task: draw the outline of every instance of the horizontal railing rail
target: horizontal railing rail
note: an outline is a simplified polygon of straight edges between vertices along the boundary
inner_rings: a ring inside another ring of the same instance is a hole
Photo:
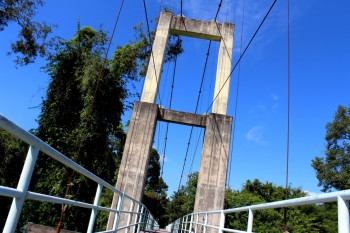
[[[4,232],[15,232],[24,201],[28,199],[37,201],[68,205],[91,209],[91,214],[89,224],[87,227],[87,232],[93,232],[95,222],[98,211],[106,211],[115,213],[115,222],[119,220],[121,215],[128,215],[127,225],[121,226],[114,224],[114,229],[102,232],[115,232],[134,227],[136,232],[146,229],[153,229],[159,225],[146,207],[140,202],[118,190],[112,185],[95,175],[50,146],[32,134],[23,129],[0,114],[0,128],[4,130],[19,139],[29,144],[29,148],[22,171],[18,184],[16,189],[10,187],[0,186],[0,195],[13,198],[13,199],[3,231]],[[38,155],[39,151],[81,174],[97,183],[97,191],[94,199],[94,203],[87,203],[69,199],[28,191],[29,184],[31,179]],[[100,206],[99,203],[103,188],[107,188],[119,196],[118,208],[116,209]],[[133,206],[125,208],[126,202]]]
[[[330,202],[337,202],[338,206],[338,233],[350,233],[349,203],[350,197],[350,190],[344,190],[335,192],[320,194],[314,196],[310,196],[286,200],[260,204],[223,210],[207,211],[193,213],[186,215],[170,224],[166,227],[167,231],[174,233],[197,233],[198,229],[203,227],[200,232],[204,233],[210,229],[215,229],[219,231],[219,233],[226,232],[242,233],[245,232],[252,232],[253,226],[254,211],[279,208],[298,206],[310,204],[316,204]],[[247,231],[226,228],[224,227],[226,214],[237,213],[240,212],[248,212]],[[218,225],[212,225],[208,224],[208,218],[214,215],[219,216],[220,220]]]

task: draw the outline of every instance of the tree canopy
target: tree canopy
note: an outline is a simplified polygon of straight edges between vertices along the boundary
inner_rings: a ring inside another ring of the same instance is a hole
[[[38,120],[38,127],[35,132],[37,136],[93,173],[110,183],[115,183],[117,171],[121,157],[125,134],[121,121],[121,117],[129,105],[126,99],[134,94],[134,90],[130,88],[130,83],[141,79],[142,75],[140,73],[144,68],[150,43],[143,35],[139,35],[138,40],[117,48],[111,59],[104,60],[107,38],[106,33],[87,27],[79,28],[74,38],[67,41],[61,40],[56,44],[55,52],[48,57],[49,62],[45,69],[51,78],[46,97],[43,101],[41,113]],[[91,203],[97,187],[95,183],[63,167],[59,164],[46,156],[39,155],[30,189],[41,193],[70,198]],[[22,223],[30,221],[52,226],[56,226],[62,210],[60,206],[28,201],[23,211]],[[74,230],[84,231],[91,211],[69,207],[61,207],[65,209],[63,227]]]
[[[314,232],[337,232],[337,215],[336,206],[331,204],[324,204],[322,205],[310,205],[295,207],[291,207],[287,209],[287,228],[289,232],[307,233]],[[263,183],[256,179],[253,181],[247,180],[241,191],[229,189],[226,190],[225,199],[225,209],[245,206],[276,201],[285,199],[285,188],[281,186],[276,186],[269,182]],[[254,232],[278,233],[283,231],[284,209],[269,209],[267,210],[255,211],[253,229]],[[227,227],[239,230],[246,230],[247,227],[248,215],[247,212],[227,214],[225,223]],[[289,188],[289,198],[296,198],[305,196],[306,194],[297,188]]]
[[[108,182],[114,183],[122,153],[125,136],[124,128],[120,118],[131,105],[127,98],[137,94],[130,88],[134,81],[139,81],[145,75],[151,48],[149,39],[143,34],[141,27],[136,27],[136,40],[118,47],[110,59],[105,59],[107,37],[105,32],[101,30],[97,31],[89,27],[78,28],[76,35],[71,40],[47,40],[53,27],[33,21],[37,8],[43,5],[43,0],[5,0],[0,2],[0,31],[5,30],[9,23],[16,22],[20,28],[17,41],[13,42],[11,46],[12,52],[18,54],[17,63],[24,65],[34,62],[37,56],[48,56],[48,63],[45,69],[51,78],[38,121],[39,126],[34,132],[38,137]],[[335,114],[333,122],[327,123],[325,158],[317,157],[311,162],[323,191],[350,189],[350,108],[339,106]],[[168,199],[166,193],[168,186],[159,176],[159,155],[156,150],[152,150],[143,202],[155,215],[162,226],[180,217],[193,211],[198,177],[198,173],[189,174],[187,183],[178,190]],[[57,196],[70,198],[81,201],[92,202],[96,188],[95,183],[63,167],[58,163],[40,153],[31,184],[30,190]],[[56,227],[62,208],[66,209],[63,226],[69,230],[85,231],[91,211],[43,203],[27,201],[23,210],[20,225],[30,221]],[[289,228],[291,232],[336,232],[336,214],[335,205],[323,204],[288,209]],[[285,189],[268,182],[262,183],[257,179],[253,181],[248,180],[241,191],[227,189],[225,196],[225,209],[248,205],[275,201],[284,199]],[[0,151],[1,157],[0,184],[15,187],[20,172],[19,167],[14,165],[22,162],[27,146],[0,130]],[[255,216],[254,231],[265,232],[281,232],[283,213],[279,210],[259,211]],[[226,225],[232,228],[244,230],[246,226],[247,213],[229,215],[226,220]],[[167,50],[165,62],[173,61],[178,54],[182,53],[181,40],[171,37]],[[300,197],[306,195],[300,189],[290,188],[289,198]],[[104,193],[101,202],[110,204],[111,195]],[[53,54],[47,55],[47,48],[53,45]],[[102,227],[106,218],[99,218],[97,223]],[[0,211],[2,220],[7,213]]]
[[[331,203],[317,205],[308,205],[296,207],[291,207],[287,209],[287,228],[289,232],[307,233],[332,232],[337,232],[337,208],[335,204]],[[277,186],[269,182],[263,183],[257,179],[252,181],[248,179],[241,190],[226,189],[225,196],[225,204],[224,209],[228,209],[257,204],[283,200],[285,199],[285,188],[281,186]],[[168,209],[169,223],[193,211],[198,175],[198,173],[194,173],[189,176],[188,182],[172,195],[168,205]],[[284,209],[273,209],[254,211],[253,232],[272,233],[283,232],[284,213]],[[247,230],[248,212],[227,214],[225,218],[225,227],[243,231]],[[307,196],[300,188],[293,188],[289,187],[289,198],[295,198]]]
[[[160,157],[156,149],[153,148],[151,152],[147,175],[142,202],[150,211],[157,220],[161,227],[165,227],[168,221],[166,213],[166,208],[168,204],[169,200],[168,200],[166,191],[168,190],[168,186],[160,176],[160,163],[159,161]]]
[[[20,174],[22,170],[24,163],[25,155],[28,149],[27,145],[20,140],[12,136],[4,131],[0,129],[0,181],[0,185],[9,187],[16,188],[18,183]],[[1,205],[0,212],[0,229],[2,229],[5,223],[6,218],[12,201],[11,199],[0,195],[0,201]]]
[[[335,113],[333,121],[326,124],[326,134],[325,138],[326,142],[324,153],[326,157],[316,157],[312,162],[312,166],[316,171],[317,177],[319,181],[319,186],[322,186],[322,191],[329,191],[333,189],[340,190],[349,189],[350,187],[350,114],[350,107],[339,106]]]
[[[16,23],[20,28],[17,40],[11,43],[11,49],[13,53],[17,54],[16,63],[22,65],[26,65],[34,62],[35,58],[39,56],[43,56],[47,55],[48,47],[53,43],[53,39],[48,39],[49,34],[52,32],[52,26],[47,25],[45,22],[37,22],[33,19],[36,14],[36,10],[44,4],[42,0],[2,0],[0,3],[0,32],[5,30],[6,27],[12,22]]]
[[[178,190],[174,192],[170,199],[171,199],[168,205],[167,209],[167,213],[169,221],[170,222],[172,222],[181,217],[192,212],[193,212],[195,201],[196,192],[198,180],[198,172],[196,172],[188,175],[188,177],[186,185],[181,186]]]
[[[140,81],[145,74],[146,67],[149,58],[151,42],[145,37],[140,26],[136,28],[136,39],[122,46],[118,46],[111,59],[105,59],[107,47],[107,37],[105,32],[101,30],[97,31],[89,27],[80,28],[80,24],[74,38],[67,40],[61,39],[56,41],[53,52],[48,57],[48,63],[44,69],[51,77],[46,95],[41,106],[41,113],[38,119],[38,128],[33,131],[39,138],[98,176],[110,183],[115,183],[122,154],[125,138],[125,134],[121,119],[124,112],[132,106],[128,98],[138,95],[132,87],[135,82]],[[30,188],[33,191],[91,203],[97,187],[95,183],[63,166],[45,155],[40,154],[37,161]],[[63,227],[70,230],[85,231],[89,219],[90,211],[73,207],[28,201],[23,209],[19,225],[24,225],[29,221],[51,226],[56,226],[60,216],[64,216]],[[155,150],[150,165],[150,172],[145,197],[152,201],[156,198],[160,198],[164,202],[161,206],[164,210],[167,200],[165,192],[167,186],[163,180],[159,179],[159,155]],[[171,61],[175,52],[182,52],[181,48],[175,51],[172,47],[177,42],[170,41],[166,61]],[[103,194],[103,202],[109,204],[110,194]],[[98,226],[106,225],[104,218],[102,213],[102,219],[98,219]],[[6,145],[5,150],[10,145]]]

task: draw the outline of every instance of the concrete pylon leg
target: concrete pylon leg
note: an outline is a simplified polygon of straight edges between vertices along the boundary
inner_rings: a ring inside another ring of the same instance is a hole
[[[214,210],[219,210],[224,208],[225,186],[229,152],[232,122],[232,116],[210,113],[207,117],[206,128],[200,166],[197,188],[195,203],[194,212]],[[219,226],[219,215],[217,216],[212,216],[207,220],[209,224]]]
[[[141,101],[144,102],[155,103],[156,98],[159,86],[165,54],[169,36],[170,25],[173,17],[173,14],[170,12],[162,12],[160,16],[158,24],[154,42],[153,43],[151,56],[150,58],[146,76],[141,98]]]
[[[233,45],[234,35],[234,25],[229,23],[223,23],[221,26],[221,33],[222,37],[220,43],[220,47],[218,56],[218,60],[216,78],[214,93],[214,99],[212,111],[213,113],[222,114],[226,115],[227,113],[230,85],[230,78],[232,58]]]
[[[122,159],[116,185],[116,188],[137,200],[141,201],[149,160],[157,121],[158,109],[158,105],[151,103],[139,102],[135,102],[133,111],[128,131]],[[107,230],[112,230],[114,224],[115,214],[111,212],[107,226]],[[113,200],[111,208],[117,209],[119,195],[114,194]],[[129,210],[130,206],[130,202],[125,202],[122,208],[124,210]],[[122,216],[119,221],[119,226],[125,226],[123,222],[126,218]]]

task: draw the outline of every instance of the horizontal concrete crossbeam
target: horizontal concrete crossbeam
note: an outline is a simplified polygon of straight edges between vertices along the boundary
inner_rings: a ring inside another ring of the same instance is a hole
[[[174,16],[170,27],[170,34],[174,35],[178,35],[191,37],[210,40],[221,42],[221,35],[219,30],[218,29],[218,25],[221,31],[221,24],[216,25],[216,21],[209,21],[211,22],[206,21],[191,19],[179,16],[175,17]]]
[[[190,113],[177,111],[160,108],[159,107],[158,120],[173,123],[198,127],[202,127],[205,128],[206,124],[206,119],[207,115],[201,115]]]

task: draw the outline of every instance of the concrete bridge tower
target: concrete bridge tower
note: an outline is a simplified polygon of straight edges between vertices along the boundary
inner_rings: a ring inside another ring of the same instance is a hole
[[[194,212],[220,209],[224,208],[224,197],[232,123],[232,117],[227,115],[228,102],[233,44],[234,24],[230,23],[219,24],[213,21],[209,22],[185,18],[180,16],[175,16],[170,12],[162,12],[160,16],[152,50],[153,56],[150,60],[142,94],[141,101],[135,102],[131,119],[117,181],[116,188],[137,200],[141,201],[151,149],[157,121],[163,121],[199,127],[205,128],[205,133],[200,166]],[[159,86],[167,43],[170,34],[216,41],[220,42],[212,113],[201,115],[164,109],[159,107],[155,102]],[[118,224],[122,224],[122,219],[116,220],[113,212],[109,218],[107,229],[112,229]],[[118,198],[116,194],[113,199],[112,208],[118,208]],[[216,217],[210,220],[212,224],[218,224]],[[123,207],[126,211],[135,207]]]

